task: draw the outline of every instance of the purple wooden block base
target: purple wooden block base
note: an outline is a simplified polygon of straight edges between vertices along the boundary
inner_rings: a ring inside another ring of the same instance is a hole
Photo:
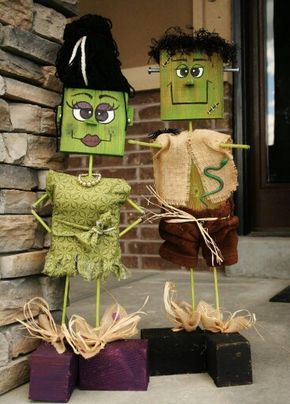
[[[124,340],[109,343],[99,354],[92,358],[86,359],[80,357],[79,362],[79,387],[83,390],[106,390],[110,391],[119,390],[131,390],[135,391],[142,390],[147,390],[149,379],[147,350],[148,346],[146,340]]]
[[[30,375],[29,398],[35,401],[58,402],[68,402],[76,383],[78,372],[78,357],[72,352],[68,351],[62,354],[58,354],[54,347],[46,343],[42,343],[37,350],[33,352],[30,358]]]

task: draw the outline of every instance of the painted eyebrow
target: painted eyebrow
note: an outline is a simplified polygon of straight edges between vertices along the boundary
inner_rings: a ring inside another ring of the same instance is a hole
[[[208,61],[208,59],[202,58],[193,58],[193,61]]]
[[[73,96],[84,95],[85,95],[92,99],[93,97],[91,94],[84,92],[80,93],[73,94]]]
[[[118,99],[110,95],[104,94],[103,94],[98,97],[101,99],[105,97],[111,98],[115,100],[116,101],[118,101]]]
[[[185,58],[182,58],[178,59],[172,59],[173,62],[180,61],[181,61],[187,62],[187,59]]]

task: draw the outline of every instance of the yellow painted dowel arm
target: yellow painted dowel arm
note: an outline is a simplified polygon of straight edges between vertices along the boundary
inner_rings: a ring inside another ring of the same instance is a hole
[[[148,147],[161,149],[162,147],[162,145],[158,143],[152,143],[140,141],[130,139],[129,141],[128,139],[128,143],[131,144],[143,146]]]
[[[40,203],[48,197],[48,194],[46,193],[44,193],[40,198],[36,200],[36,202],[32,205],[32,209],[33,208],[37,207]]]
[[[134,140],[131,139],[127,141],[129,144],[133,144],[142,146],[160,149],[162,148],[162,145],[158,143],[152,143]],[[225,143],[221,143],[220,146],[222,148],[233,148],[246,149],[250,149],[250,145],[240,144]]]
[[[50,228],[38,214],[32,209],[31,208],[31,212],[32,214],[40,224],[44,227],[47,232],[51,233],[51,229]]]
[[[46,193],[42,195],[32,206],[31,212],[32,214],[40,224],[44,227],[47,232],[51,233],[51,229],[50,228],[39,215],[35,212],[34,208],[36,207],[48,197],[48,194]]]
[[[139,219],[138,219],[126,227],[123,231],[119,233],[119,237],[121,237],[128,233],[129,231],[143,221],[142,220],[140,217]]]
[[[235,144],[227,143],[225,144],[221,143],[220,146],[222,148],[230,148],[234,149],[232,148],[241,149],[250,149],[250,145],[240,144]]]
[[[128,197],[127,201],[133,208],[139,212],[139,213],[144,214],[144,210],[137,204],[129,198]]]

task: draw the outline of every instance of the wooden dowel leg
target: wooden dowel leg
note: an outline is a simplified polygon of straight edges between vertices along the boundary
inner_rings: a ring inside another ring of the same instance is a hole
[[[65,284],[64,297],[63,301],[62,316],[61,324],[65,324],[67,308],[68,295],[69,289],[70,279],[69,275],[66,275]]]
[[[213,267],[214,281],[215,295],[216,309],[219,310],[220,310],[220,304],[219,291],[218,278],[217,271],[216,267]]]
[[[100,303],[101,285],[101,281],[99,277],[96,281],[96,327],[99,327],[100,325]]]
[[[190,272],[191,286],[191,291],[192,305],[192,309],[194,313],[195,310],[195,286],[194,273],[194,269],[192,268],[190,268]]]

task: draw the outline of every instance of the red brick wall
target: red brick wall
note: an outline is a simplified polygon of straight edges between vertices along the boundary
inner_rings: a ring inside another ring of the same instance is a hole
[[[100,156],[94,157],[94,171],[98,172],[107,177],[117,177],[126,179],[132,187],[132,192],[130,197],[140,205],[146,206],[145,196],[149,196],[146,185],[153,185],[152,152],[147,148],[127,144],[124,158]],[[161,241],[158,232],[158,224],[142,223],[121,239],[124,265],[132,269],[173,269],[178,267],[160,258],[158,252]],[[183,121],[165,122],[160,121],[160,105],[159,90],[151,90],[137,93],[131,101],[131,105],[135,107],[135,121],[133,126],[128,128],[127,139],[135,139],[147,141],[147,133],[166,127],[188,129],[188,123]],[[226,133],[230,132],[231,124],[231,86],[225,83],[225,117],[221,120],[202,120],[193,122],[193,128],[206,128],[218,130]],[[88,163],[88,156],[71,155],[69,161],[69,172],[75,174],[87,171]],[[121,217],[121,230],[138,217],[138,213],[127,204],[122,208]],[[204,262],[200,260],[199,268],[204,267]]]

